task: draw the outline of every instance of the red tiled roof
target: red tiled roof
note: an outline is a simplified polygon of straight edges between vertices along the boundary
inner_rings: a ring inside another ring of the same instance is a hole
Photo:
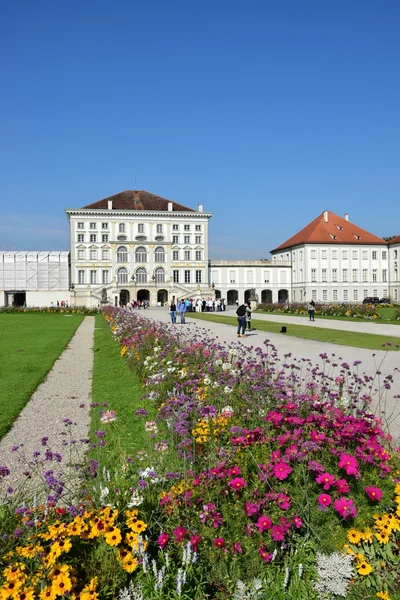
[[[374,235],[364,230],[343,218],[330,211],[325,211],[300,231],[278,247],[270,252],[274,252],[299,245],[306,244],[356,244],[360,245],[365,244],[386,244],[385,240]]]
[[[168,203],[171,201],[143,190],[133,191],[135,190],[127,190],[82,207],[85,209],[108,209],[108,201],[112,201],[113,205],[113,210],[139,210],[162,211],[168,211]],[[172,201],[173,211],[197,212],[196,211],[180,204]]]
[[[389,245],[396,244],[400,243],[400,235],[397,236],[388,241],[388,243]]]

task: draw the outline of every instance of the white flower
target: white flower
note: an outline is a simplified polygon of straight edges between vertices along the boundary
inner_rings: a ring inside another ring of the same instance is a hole
[[[225,386],[224,389],[224,393],[229,395],[230,394],[232,393],[232,388],[228,387],[230,386]]]

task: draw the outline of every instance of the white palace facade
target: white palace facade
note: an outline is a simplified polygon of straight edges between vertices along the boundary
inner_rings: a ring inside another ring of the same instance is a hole
[[[305,227],[271,252],[272,260],[210,260],[208,223],[213,214],[205,211],[201,203],[195,210],[145,191],[128,190],[83,207],[66,209],[70,227],[70,252],[24,253],[0,252],[0,305],[16,303],[39,306],[48,306],[66,300],[70,305],[96,307],[104,300],[114,305],[125,304],[133,300],[148,300],[151,305],[164,305],[174,298],[221,297],[229,304],[246,301],[254,292],[259,302],[305,302],[313,299],[317,302],[361,303],[365,297],[374,296],[389,298],[396,303],[400,301],[400,235],[387,242],[349,222],[348,214],[342,217],[326,210]]]

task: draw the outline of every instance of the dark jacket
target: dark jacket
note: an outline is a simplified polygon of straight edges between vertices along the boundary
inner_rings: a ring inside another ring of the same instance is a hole
[[[240,317],[244,317],[246,314],[246,307],[243,303],[241,306],[239,306],[236,312],[237,316]]]

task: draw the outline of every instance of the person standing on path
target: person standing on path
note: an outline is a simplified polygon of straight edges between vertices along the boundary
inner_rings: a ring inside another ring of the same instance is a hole
[[[177,309],[175,301],[173,300],[170,305],[170,312],[171,320],[172,324],[176,324],[176,311]]]
[[[315,320],[315,303],[312,299],[308,305],[309,320],[314,322]]]
[[[180,314],[180,320],[181,324],[185,324],[185,318],[186,308],[186,304],[184,300],[183,299],[179,302],[178,306],[178,310]]]
[[[237,337],[246,337],[245,333],[246,325],[246,306],[247,305],[243,304],[238,307],[236,312],[237,316],[238,325],[237,332]]]
[[[251,330],[251,323],[252,311],[250,301],[246,303],[246,313],[245,318],[246,316],[246,325],[249,331]]]

